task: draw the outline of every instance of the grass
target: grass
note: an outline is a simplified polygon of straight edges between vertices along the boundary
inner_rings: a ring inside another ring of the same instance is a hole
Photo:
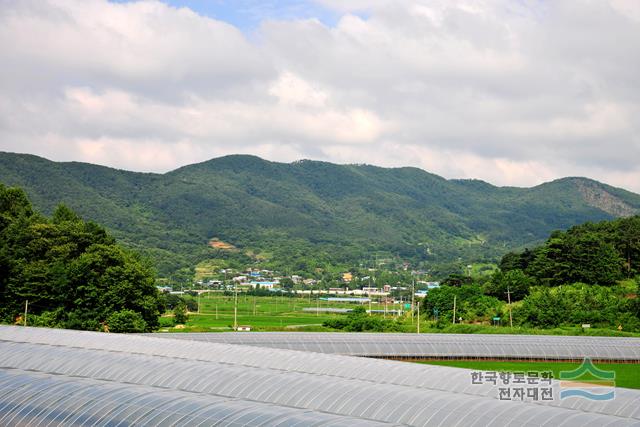
[[[531,371],[540,372],[548,371],[553,372],[553,377],[558,379],[561,371],[570,371],[575,369],[581,364],[577,363],[557,362],[497,361],[426,361],[421,363],[462,368],[471,369],[481,371],[514,372],[527,372]],[[600,369],[607,371],[615,371],[616,374],[615,381],[617,387],[640,389],[640,365],[636,364],[621,364],[599,363],[594,366]],[[580,379],[588,382],[590,378],[586,377]]]
[[[321,325],[325,320],[345,315],[308,311],[303,311],[304,308],[354,308],[358,304],[338,302],[318,301],[314,295],[310,301],[308,296],[265,296],[255,297],[244,294],[238,294],[238,325],[250,325],[254,331],[334,331]],[[212,291],[201,295],[198,299],[200,304],[200,313],[189,313],[189,320],[183,329],[173,329],[173,320],[170,316],[161,318],[161,332],[211,332],[232,330],[234,311],[234,296]],[[578,336],[582,335],[603,336],[639,337],[640,333],[594,328],[583,330],[579,326],[544,329],[473,324],[437,325],[433,322],[427,321],[423,317],[421,324],[421,333],[497,334],[546,335],[563,335]],[[411,322],[410,317],[406,317],[401,327],[403,332],[416,332],[416,325]],[[399,304],[388,304],[387,310],[401,309]],[[384,305],[375,303],[370,306],[374,309],[384,309]],[[390,314],[386,318],[393,318]],[[369,308],[367,303],[364,308]]]
[[[320,312],[304,311],[303,308],[354,308],[358,304],[337,302],[319,301],[314,296],[310,301],[308,297],[271,296],[255,297],[240,293],[238,300],[237,321],[239,325],[249,325],[254,331],[332,331],[322,326],[325,320],[344,315]],[[234,297],[217,292],[210,292],[199,297],[200,313],[189,313],[189,319],[184,328],[178,329],[173,328],[173,319],[169,317],[161,317],[161,331],[178,332],[201,332],[230,331],[234,322]],[[381,305],[373,302],[372,309],[384,309]],[[388,310],[398,309],[399,305],[387,305]]]
[[[472,334],[504,334],[527,335],[554,335],[577,336],[601,336],[624,337],[640,337],[640,333],[601,328],[592,328],[584,330],[579,326],[566,326],[549,329],[541,329],[516,326],[512,328],[508,326],[499,326],[472,324],[450,324],[443,327],[438,327],[432,322],[422,322],[421,331],[425,333],[449,333]]]
[[[474,277],[479,277],[492,275],[496,271],[498,267],[495,263],[472,263],[471,274]]]

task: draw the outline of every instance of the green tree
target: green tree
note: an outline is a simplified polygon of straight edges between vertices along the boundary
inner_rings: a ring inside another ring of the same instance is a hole
[[[175,307],[173,311],[174,315],[174,320],[176,324],[185,324],[188,320],[187,309],[186,305],[182,302]]]
[[[140,313],[147,324],[148,329],[152,330],[159,326],[158,319],[163,306],[156,289],[151,272],[132,254],[117,246],[99,245],[94,245],[72,262],[69,268],[69,279],[66,290],[68,310],[76,319],[90,319],[85,328],[81,322],[78,326],[84,329],[93,329],[93,319],[106,319],[110,313],[124,309],[128,309]]]
[[[556,232],[537,252],[536,258],[528,267],[527,272],[538,279],[541,284],[555,286],[579,282],[612,286],[623,276],[623,262],[619,253],[613,245],[605,240],[602,235],[591,231],[581,232],[571,231],[566,233]]]
[[[514,252],[509,252],[503,256],[498,266],[500,270],[504,272],[517,269],[521,269],[521,254]]]
[[[512,270],[526,270],[535,257],[536,256],[535,251],[532,251],[527,248],[521,253],[514,252],[510,252],[504,255],[501,260],[499,264],[499,269],[505,273]]]
[[[614,223],[614,243],[620,250],[624,262],[625,272],[627,277],[631,277],[636,274],[640,274],[640,216],[620,219]]]
[[[470,285],[473,281],[471,277],[455,273],[457,274],[450,274],[447,278],[443,280],[441,284],[445,286],[450,286],[459,287],[465,285]]]
[[[283,289],[289,290],[293,289],[294,285],[294,283],[292,279],[288,278],[285,278],[281,279],[280,283]]]
[[[358,306],[345,316],[338,318],[326,320],[322,325],[336,329],[341,329],[348,332],[362,332],[366,331],[381,332],[386,332],[399,331],[400,327],[398,323],[392,320],[386,319],[382,319],[378,316],[370,316],[362,306]]]
[[[106,322],[109,332],[124,333],[137,333],[146,331],[148,328],[146,323],[142,316],[138,312],[131,310],[121,310],[110,314]]]
[[[29,301],[30,312],[40,323],[52,326],[81,329],[100,330],[111,314],[125,310],[131,310],[139,314],[145,322],[145,330],[151,331],[159,326],[158,318],[163,307],[162,301],[154,284],[153,272],[138,256],[118,246],[113,238],[99,225],[84,221],[68,208],[62,205],[56,208],[50,220],[33,211],[23,191],[0,186],[0,318],[11,322],[22,312],[25,302]]]
[[[631,305],[631,313],[636,316],[636,318],[640,320],[640,277],[635,279],[637,284],[635,298],[633,298],[630,305]]]
[[[10,222],[20,217],[30,217],[33,213],[32,208],[25,192],[18,188],[8,188],[1,184],[0,185],[0,230],[4,229]]]
[[[489,282],[486,283],[484,289],[485,294],[492,296],[504,301],[508,301],[508,297],[507,292],[510,292],[510,297],[512,302],[518,301],[524,298],[528,293],[530,288],[533,284],[533,280],[520,269],[514,269],[506,272],[496,271]]]
[[[487,321],[502,311],[504,304],[496,298],[484,294],[481,287],[477,285],[470,285],[461,287],[447,286],[441,286],[438,288],[430,290],[422,303],[422,311],[427,316],[435,316],[436,311],[439,320],[445,322],[451,322],[453,317],[454,296],[456,300],[456,318],[461,317],[467,321]]]
[[[625,324],[625,330],[637,330],[640,326],[640,322],[633,314],[633,302],[625,297],[626,289],[619,287],[589,285],[578,283],[573,285],[565,285],[553,288],[545,287],[535,287],[531,289],[530,293],[514,311],[514,318],[517,322],[527,326],[547,328],[562,326],[576,326],[585,323],[600,327],[616,328],[620,324]]]

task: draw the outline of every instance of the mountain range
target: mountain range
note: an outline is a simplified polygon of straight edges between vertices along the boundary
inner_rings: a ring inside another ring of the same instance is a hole
[[[0,152],[0,184],[24,188],[36,208],[50,214],[58,203],[66,204],[84,217],[104,225],[123,243],[148,255],[165,276],[209,257],[239,256],[292,270],[301,270],[329,263],[361,263],[373,257],[391,257],[418,264],[493,261],[509,250],[538,244],[553,231],[589,221],[599,221],[640,213],[640,195],[586,178],[564,178],[530,188],[498,187],[479,180],[448,180],[417,168],[385,168],[367,165],[343,165],[307,160],[290,163],[270,162],[254,156],[231,155],[183,167],[164,174],[130,172],[86,163],[52,161],[32,155]]]

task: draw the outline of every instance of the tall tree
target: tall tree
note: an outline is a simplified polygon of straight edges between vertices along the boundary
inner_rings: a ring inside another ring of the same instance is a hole
[[[13,321],[22,311],[25,301],[29,300],[30,314],[40,318],[38,323],[44,325],[95,330],[102,328],[113,313],[131,310],[143,318],[146,330],[152,330],[158,326],[158,317],[163,306],[162,301],[154,284],[153,273],[137,256],[117,245],[114,239],[99,225],[84,221],[70,209],[61,205],[54,212],[50,220],[34,212],[23,190],[0,186],[0,316],[6,321]]]

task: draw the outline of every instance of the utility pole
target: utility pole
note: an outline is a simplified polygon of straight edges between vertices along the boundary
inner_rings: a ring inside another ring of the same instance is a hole
[[[456,322],[456,295],[454,295],[454,299],[453,312],[453,324],[457,323]]]
[[[372,299],[371,295],[369,295],[369,316],[373,315],[372,314],[372,303],[371,299]]]
[[[28,304],[28,300],[26,300],[25,303],[24,318],[24,322],[23,324],[26,328],[27,324],[27,320]]]
[[[627,274],[628,278],[632,277],[631,276],[631,255],[630,250],[631,242],[629,241],[627,245]]]
[[[511,294],[510,289],[508,285],[508,291],[506,292],[508,297],[509,315],[510,323],[510,327],[513,328],[512,313],[511,305],[510,292]]]
[[[627,247],[627,275],[629,279],[631,276],[631,262],[632,264],[631,255],[632,241],[631,237],[628,238]],[[640,243],[640,239],[636,238],[635,243]]]
[[[412,326],[414,322],[414,309],[415,291],[415,280],[412,281],[411,301],[411,314]]]
[[[417,334],[421,333],[420,332],[420,304],[418,301],[417,308]]]
[[[238,285],[236,281],[235,285],[234,306],[234,331],[237,331],[238,327],[237,320],[237,304],[238,288],[237,290]]]
[[[319,316],[319,308],[320,298],[320,294],[318,294],[317,299],[316,316]]]
[[[197,313],[200,314],[201,310],[200,312],[201,300],[201,295],[202,294],[198,293],[198,298],[197,303],[198,301],[198,306]]]

